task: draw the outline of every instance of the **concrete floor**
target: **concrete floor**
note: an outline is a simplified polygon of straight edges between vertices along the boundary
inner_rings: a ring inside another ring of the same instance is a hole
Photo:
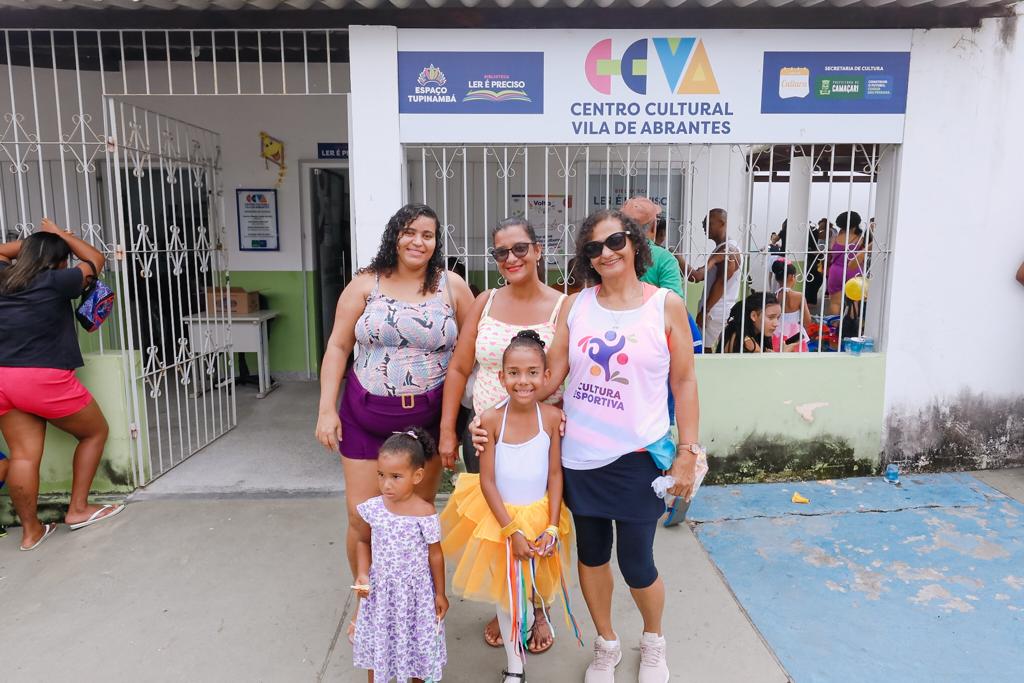
[[[1012,469],[973,471],[972,475],[1004,494],[1024,503],[1024,468],[1016,468]]]
[[[315,382],[288,382],[263,399],[256,399],[253,387],[239,386],[237,399],[238,427],[134,494],[133,500],[162,497],[238,495],[242,496],[298,494],[307,495],[329,495],[344,490],[339,455],[325,451],[313,438],[320,386]]]
[[[95,681],[365,681],[365,675],[351,668],[350,647],[339,630],[347,621],[348,573],[344,566],[342,536],[345,510],[340,497],[240,498],[160,499],[132,503],[127,511],[109,523],[72,533],[63,528],[34,553],[17,553],[18,530],[0,541],[0,603],[7,618],[0,620],[0,664],[5,682],[74,680]],[[688,527],[659,531],[656,552],[669,587],[666,625],[674,680],[774,683],[788,680],[734,599]],[[504,660],[500,652],[482,645],[480,632],[491,611],[485,606],[455,601],[448,616],[449,682],[495,681]],[[533,682],[579,681],[590,656],[563,635],[550,653],[529,660],[528,669]],[[617,678],[635,681],[640,623],[621,582],[614,601],[617,624],[627,649]],[[571,597],[588,641],[593,633],[581,595],[575,588]],[[556,609],[556,628],[564,622]]]

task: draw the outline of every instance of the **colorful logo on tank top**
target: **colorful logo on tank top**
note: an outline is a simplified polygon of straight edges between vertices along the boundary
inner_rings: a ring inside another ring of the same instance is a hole
[[[636,342],[634,338],[622,335],[614,330],[608,330],[602,337],[592,336],[583,337],[577,344],[594,363],[590,370],[590,374],[596,378],[602,375],[605,382],[615,382],[628,385],[629,381],[614,366],[622,367],[628,364],[629,356],[624,352],[627,342]]]

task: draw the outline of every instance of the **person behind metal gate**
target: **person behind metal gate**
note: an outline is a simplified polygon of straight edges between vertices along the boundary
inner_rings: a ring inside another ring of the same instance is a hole
[[[125,509],[123,505],[90,505],[87,498],[108,437],[108,425],[98,403],[76,377],[75,370],[84,364],[78,341],[73,302],[104,268],[104,255],[92,246],[44,217],[38,232],[20,240],[0,245],[0,379],[0,429],[10,449],[7,483],[14,508],[22,526],[21,551],[34,550],[57,530],[57,523],[42,524],[37,515],[40,465],[43,455],[47,422],[79,440],[74,454],[71,498],[64,520],[75,531],[112,517]],[[82,262],[75,267],[67,267],[72,254]]]
[[[779,340],[776,335],[782,316],[782,308],[776,296],[769,292],[753,292],[745,298],[735,303],[731,309],[723,335],[722,353],[748,353],[757,353],[777,351]],[[798,350],[796,347],[788,350]]]
[[[357,506],[378,492],[377,454],[385,440],[395,432],[421,426],[436,440],[438,436],[444,380],[459,330],[472,304],[471,291],[462,277],[445,269],[444,255],[438,244],[440,227],[436,212],[424,204],[408,204],[392,216],[386,227],[377,253],[367,267],[361,269],[339,297],[334,325],[321,366],[321,392],[315,436],[323,446],[342,455],[349,524],[346,544],[349,563],[354,576],[358,533],[353,521],[357,516]],[[416,488],[416,495],[433,504],[440,481],[441,461],[436,457],[425,464],[425,475]],[[350,372],[345,373],[346,362],[356,342],[359,348]],[[344,375],[345,385],[340,407],[337,403]],[[355,624],[349,624],[350,639]]]

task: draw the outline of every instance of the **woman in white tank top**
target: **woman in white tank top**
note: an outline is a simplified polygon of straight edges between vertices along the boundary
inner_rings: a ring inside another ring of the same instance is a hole
[[[650,484],[666,469],[676,480],[671,495],[691,495],[698,452],[699,411],[692,338],[684,304],[678,295],[640,282],[639,277],[651,263],[646,238],[637,226],[618,211],[597,211],[584,221],[577,237],[577,260],[588,281],[599,285],[577,293],[561,317],[549,358],[552,376],[544,391],[551,391],[568,376],[564,397],[566,429],[561,452],[566,503],[572,511],[576,529],[581,587],[598,634],[594,644],[594,658],[586,673],[586,681],[612,683],[624,650],[612,623],[611,595],[614,584],[610,560],[614,544],[620,569],[642,618],[639,677],[640,681],[668,681],[670,676],[661,619],[665,603],[664,585],[654,564],[653,545],[659,518],[665,513],[664,501],[656,497]],[[680,441],[678,449],[668,435],[667,386],[672,385]]]

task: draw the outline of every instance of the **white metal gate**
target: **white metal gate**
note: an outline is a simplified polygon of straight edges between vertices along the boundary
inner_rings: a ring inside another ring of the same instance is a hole
[[[223,201],[220,173],[220,141],[217,133],[107,96],[105,106],[107,189],[114,236],[124,344],[130,380],[127,397],[134,416],[135,476],[142,486],[198,451],[236,425],[233,360],[230,331],[230,310],[207,303],[222,300],[229,280],[223,230]]]

